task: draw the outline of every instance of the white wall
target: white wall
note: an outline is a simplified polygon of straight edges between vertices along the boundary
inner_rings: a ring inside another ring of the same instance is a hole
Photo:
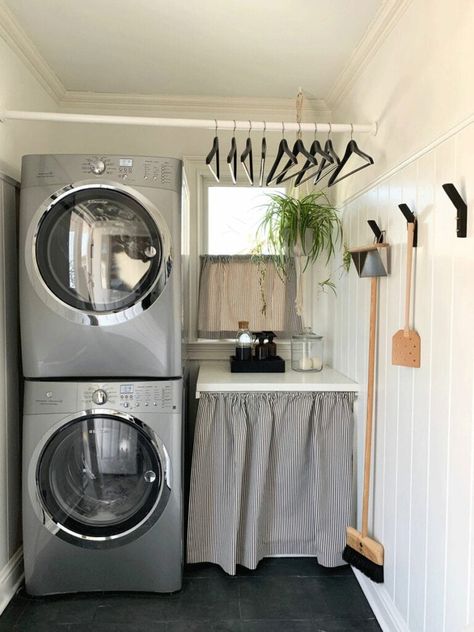
[[[474,56],[474,4],[468,0],[413,0],[391,34],[371,59],[336,113],[336,119],[379,120],[380,130],[376,137],[359,142],[375,157],[376,165],[338,185],[339,203],[343,206],[346,238],[352,247],[373,241],[366,219],[375,219],[386,232],[391,246],[392,271],[389,277],[380,281],[376,415],[376,434],[372,533],[385,547],[385,584],[377,585],[362,577],[361,581],[386,630],[461,632],[474,624],[474,395],[474,203],[474,142],[472,64]],[[369,280],[358,278],[353,268],[340,289],[334,333],[334,367],[366,385],[368,330]],[[414,325],[422,339],[422,362],[420,370],[391,365],[391,336],[402,327],[406,252],[406,224],[396,205],[405,201],[419,218],[419,247],[415,250]],[[448,181],[456,184],[470,207],[467,239],[456,238],[455,210],[440,186]],[[365,393],[359,405],[358,434],[358,483],[360,504]]]

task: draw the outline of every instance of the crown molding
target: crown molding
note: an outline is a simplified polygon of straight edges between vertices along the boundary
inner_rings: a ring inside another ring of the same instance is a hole
[[[260,118],[268,120],[292,120],[295,116],[295,98],[232,97],[140,94],[86,92],[69,90],[68,91],[8,7],[0,0],[0,34],[12,51],[16,53],[44,89],[56,102],[58,107],[66,111],[125,112],[130,114],[147,113],[158,116],[186,116],[220,118]],[[302,118],[303,122],[311,122],[316,119],[330,120],[330,111],[325,100],[305,97]]]
[[[4,3],[0,1],[0,36],[7,44],[13,52],[17,54],[45,90],[58,104],[66,91],[64,86],[27,34],[20,25],[12,13]]]
[[[353,85],[369,61],[376,53],[407,9],[414,0],[385,0],[383,4],[368,27],[363,38],[353,52],[348,62],[338,77],[326,98],[326,103],[333,112],[338,108],[342,100]]]
[[[90,92],[67,90],[66,88],[7,6],[0,0],[0,34],[12,51],[16,53],[44,89],[56,102],[59,108],[69,111],[87,111],[115,113],[119,111],[131,114],[146,113],[158,116],[186,116],[218,118],[244,118],[248,117],[266,120],[292,120],[295,116],[295,98],[235,97],[139,94]],[[305,96],[301,122],[311,122],[315,120],[330,120],[330,110],[325,100]]]
[[[65,91],[58,105],[65,110],[72,110],[76,111],[87,110],[116,112],[121,111],[162,116],[190,115],[195,117],[228,118],[240,117],[239,112],[254,117],[274,118],[277,120],[295,116],[295,100],[283,98],[195,96],[177,95],[154,95]],[[304,105],[303,117],[310,121],[317,115],[329,114],[329,110],[325,101],[321,99],[307,98]]]

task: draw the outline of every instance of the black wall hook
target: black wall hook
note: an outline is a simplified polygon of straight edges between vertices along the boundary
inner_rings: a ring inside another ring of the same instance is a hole
[[[384,236],[383,231],[380,230],[376,221],[374,220],[367,220],[367,222],[375,236],[376,240],[376,243],[383,243],[384,241]]]
[[[467,237],[467,205],[459,193],[454,184],[450,183],[442,184],[442,187],[457,210],[457,226],[456,230],[458,239]]]
[[[416,218],[414,214],[406,204],[403,203],[398,205],[402,213],[406,219],[408,223],[414,223],[413,247],[417,247],[418,226]]]

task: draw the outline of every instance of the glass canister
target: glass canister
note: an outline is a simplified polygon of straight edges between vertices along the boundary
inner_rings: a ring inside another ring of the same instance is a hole
[[[250,360],[251,358],[253,337],[251,333],[248,328],[250,323],[247,321],[239,321],[238,323],[239,329],[236,335],[236,341],[235,356],[237,360]]]
[[[293,335],[291,341],[291,365],[293,370],[300,371],[321,371],[323,367],[323,337],[313,332],[310,327],[305,327],[302,333]]]

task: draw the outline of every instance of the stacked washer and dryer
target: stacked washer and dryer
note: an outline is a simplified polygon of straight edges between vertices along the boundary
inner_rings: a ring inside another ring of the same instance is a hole
[[[181,589],[183,550],[182,489],[182,400],[180,235],[181,185],[181,162],[174,159],[130,156],[38,155],[23,158],[20,215],[20,302],[22,355],[25,380],[23,435],[23,524],[26,592],[41,595],[69,592],[113,590],[171,592]]]

